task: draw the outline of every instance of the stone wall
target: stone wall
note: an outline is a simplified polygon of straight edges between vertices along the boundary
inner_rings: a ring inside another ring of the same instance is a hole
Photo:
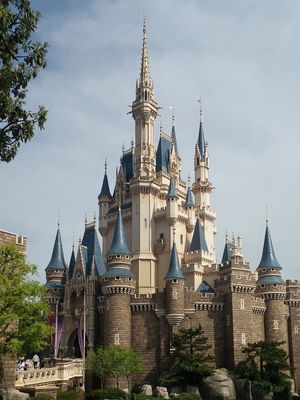
[[[0,244],[16,244],[22,254],[26,255],[27,236],[20,235],[2,230],[0,230]]]

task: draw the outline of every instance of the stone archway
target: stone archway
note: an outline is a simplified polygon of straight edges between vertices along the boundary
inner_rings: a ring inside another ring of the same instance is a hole
[[[82,357],[79,344],[78,335],[78,331],[76,327],[70,335],[68,341],[68,350],[67,355],[72,358],[80,358]],[[86,352],[85,352],[87,355],[88,343],[88,339],[86,335]]]

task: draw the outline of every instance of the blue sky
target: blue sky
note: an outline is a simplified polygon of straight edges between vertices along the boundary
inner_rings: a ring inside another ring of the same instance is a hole
[[[66,260],[69,260],[74,229],[76,242],[83,233],[85,213],[90,221],[97,207],[97,196],[101,186],[104,168],[104,159],[108,157],[108,169],[111,188],[114,184],[115,170],[124,145],[127,149],[134,134],[134,122],[127,112],[134,97],[135,81],[139,73],[143,12],[147,17],[151,75],[154,82],[156,99],[162,108],[161,117],[157,119],[156,136],[158,140],[159,124],[167,131],[171,125],[170,104],[174,107],[177,138],[182,162],[182,178],[193,175],[194,147],[198,132],[199,118],[198,97],[203,101],[205,137],[209,144],[211,180],[215,188],[211,202],[217,213],[217,254],[221,259],[226,229],[242,236],[245,257],[255,269],[260,259],[265,226],[265,204],[269,209],[270,227],[277,257],[283,268],[285,277],[298,278],[299,207],[300,193],[299,189],[300,63],[299,41],[300,27],[298,20],[300,5],[299,1],[215,1],[207,0],[165,1],[45,0],[35,0],[32,5],[44,14],[35,37],[49,42],[48,66],[31,85],[27,107],[33,109],[41,103],[50,111],[45,131],[37,134],[29,144],[22,146],[15,161],[0,166],[1,195],[0,200],[0,228],[28,236],[28,259],[39,265],[41,278],[51,255],[56,228],[58,207],[61,215],[61,229]]]

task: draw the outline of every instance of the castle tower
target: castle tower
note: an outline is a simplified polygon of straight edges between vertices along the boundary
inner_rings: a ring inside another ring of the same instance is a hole
[[[102,291],[104,295],[104,345],[118,345],[126,347],[131,347],[131,317],[130,296],[135,293],[135,281],[134,276],[130,269],[131,255],[127,244],[122,220],[121,209],[119,208],[114,234],[111,246],[107,256],[107,269],[102,280]]]
[[[224,296],[225,308],[225,344],[226,355],[225,359],[227,368],[232,369],[237,363],[243,359],[242,349],[248,343],[259,339],[257,332],[253,332],[249,321],[254,321],[253,310],[253,296],[255,289],[255,276],[250,269],[249,263],[244,261],[240,237],[237,242],[231,243],[230,247],[225,243],[225,250],[229,247],[230,249],[229,259],[228,260],[223,257],[223,263],[219,265],[219,276],[215,283],[215,290],[219,296]]]
[[[136,86],[136,97],[132,105],[132,115],[135,121],[135,178],[141,177],[149,179],[155,177],[155,168],[156,164],[155,153],[154,126],[154,122],[158,112],[158,106],[154,98],[153,83],[151,79],[150,72],[148,54],[146,30],[146,22],[144,18],[143,33],[143,40],[141,62],[140,76]]]
[[[268,340],[287,341],[287,310],[284,302],[286,295],[286,288],[285,283],[281,277],[281,272],[282,268],[276,258],[267,221],[262,256],[261,260],[257,269],[258,275],[258,279],[256,283],[256,294],[265,300],[266,308],[264,317],[265,331],[265,339]],[[287,342],[285,347],[287,350]]]
[[[209,162],[208,147],[204,137],[204,132],[202,118],[202,110],[200,110],[200,121],[198,138],[195,149],[194,165],[195,177],[195,181],[193,187],[193,191],[195,195],[195,201],[198,215],[202,220],[206,241],[207,241],[208,251],[211,255],[212,263],[216,262],[215,240],[214,240],[216,232],[216,212],[211,208],[210,201],[210,195],[213,189],[211,182],[209,180]]]
[[[66,279],[66,263],[64,257],[63,249],[60,230],[60,225],[58,222],[58,226],[53,248],[52,255],[49,263],[45,270],[46,274],[46,287],[47,289],[46,298],[50,305],[51,304],[52,311],[55,311],[56,305],[57,303],[60,310],[63,301],[64,295],[64,287]]]
[[[172,249],[170,262],[168,271],[165,277],[166,285],[166,301],[167,309],[166,318],[170,326],[172,327],[180,324],[184,318],[184,277],[180,267],[179,259],[175,242],[174,240]]]
[[[292,376],[295,382],[296,390],[294,391],[299,391],[300,387],[300,339],[299,341],[300,333],[300,280],[287,280],[286,285],[287,294],[286,297],[286,303],[289,308],[288,330],[289,338],[289,355],[291,368],[292,372]]]
[[[144,19],[143,34],[143,40],[140,76],[136,86],[136,97],[132,104],[132,115],[135,121],[135,132],[134,165],[134,172],[130,187],[132,198],[132,235],[132,269],[137,280],[137,287],[140,293],[154,293],[157,284],[155,271],[157,260],[152,249],[155,232],[155,222],[153,217],[153,213],[155,209],[155,199],[160,191],[160,187],[155,180],[156,176],[156,162],[154,130],[155,122],[158,110],[158,106],[154,98],[153,84],[150,75],[147,44],[146,29],[146,24]]]
[[[107,174],[107,163],[105,160],[105,171],[103,179],[102,187],[100,193],[98,197],[99,213],[99,232],[100,232],[102,236],[106,236],[108,229],[106,216],[108,212],[112,197],[110,192]],[[105,249],[102,250],[105,251]]]

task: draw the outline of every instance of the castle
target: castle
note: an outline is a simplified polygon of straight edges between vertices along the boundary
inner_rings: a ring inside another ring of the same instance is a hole
[[[130,346],[143,357],[145,368],[144,379],[155,381],[163,368],[163,362],[170,354],[172,333],[182,327],[196,327],[201,322],[215,358],[216,366],[232,369],[242,358],[241,350],[247,343],[262,340],[285,340],[285,348],[289,352],[296,388],[300,390],[300,281],[290,280],[284,281],[281,277],[281,267],[275,255],[267,222],[262,257],[255,273],[251,270],[248,262],[244,259],[240,238],[226,241],[221,264],[217,263],[215,250],[216,214],[209,201],[213,187],[209,179],[209,163],[208,146],[205,139],[201,112],[199,132],[196,142],[194,160],[194,180],[192,184],[183,181],[180,174],[181,164],[174,123],[169,134],[160,129],[159,146],[155,147],[155,122],[159,108],[154,96],[153,83],[150,75],[145,22],[144,24],[140,76],[136,83],[136,91],[131,110],[135,125],[135,139],[129,150],[123,152],[113,194],[111,194],[105,164],[105,170],[102,187],[98,197],[99,211],[98,228],[95,216],[93,223],[86,223],[83,237],[75,254],[74,245],[69,264],[65,263],[60,231],[58,227],[51,259],[46,269],[47,299],[56,312],[56,351],[72,357],[81,356],[84,348],[92,349],[100,345]],[[81,323],[84,311],[86,335],[83,339]],[[103,237],[102,251],[99,243],[97,228]]]

